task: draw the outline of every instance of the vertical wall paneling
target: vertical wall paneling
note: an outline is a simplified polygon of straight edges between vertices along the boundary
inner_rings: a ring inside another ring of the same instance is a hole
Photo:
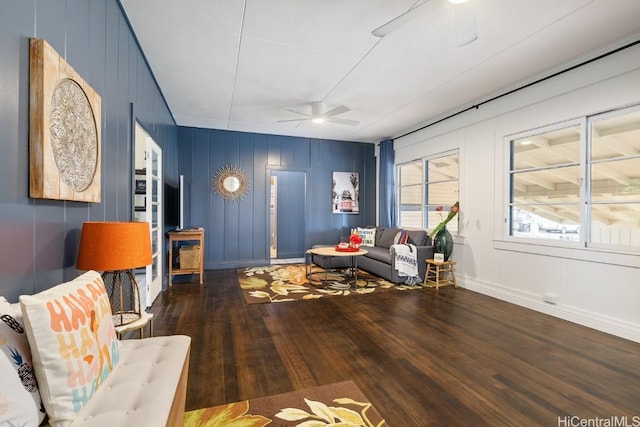
[[[0,295],[18,295],[22,289],[33,292],[33,271],[31,267],[33,257],[34,231],[33,221],[34,207],[30,200],[26,198],[28,191],[28,151],[25,145],[28,139],[28,104],[19,101],[28,97],[29,42],[23,35],[26,27],[33,31],[35,7],[34,2],[16,2],[11,14],[0,13],[0,86],[0,144],[3,150],[0,159],[0,235],[0,242],[10,243],[10,248],[3,246],[0,250],[0,270],[2,277],[0,284]]]
[[[304,237],[295,236],[308,245],[337,242],[346,229],[373,223],[375,216],[375,165],[374,148],[372,144],[338,141],[316,140],[305,138],[179,127],[178,157],[179,173],[187,176],[192,184],[192,204],[191,209],[194,225],[205,227],[206,233],[205,267],[211,269],[261,265],[269,262],[269,170],[304,171],[307,177],[307,201],[303,210],[306,214]],[[361,193],[368,196],[373,195],[373,200],[364,202],[359,215],[333,215],[331,209],[331,179],[333,170],[342,170],[359,172],[361,181]],[[224,201],[210,188],[210,182],[217,170],[227,164],[242,167],[251,182],[251,188],[245,199],[235,202]],[[208,215],[194,214],[206,210]]]
[[[130,103],[134,104],[145,125],[152,124],[152,135],[164,149],[174,154],[173,167],[164,171],[177,174],[177,127],[151,72],[122,12],[117,0],[72,1],[68,0],[29,0],[3,3],[0,19],[0,144],[4,155],[0,157],[0,225],[0,294],[15,302],[20,294],[34,293],[71,279],[79,274],[75,267],[79,234],[84,220],[128,220],[131,215],[131,184],[130,177],[132,161],[130,126]],[[29,96],[29,40],[32,36],[45,39],[101,95],[102,113],[99,125],[102,131],[102,203],[70,202],[28,198],[29,165],[28,160]]]

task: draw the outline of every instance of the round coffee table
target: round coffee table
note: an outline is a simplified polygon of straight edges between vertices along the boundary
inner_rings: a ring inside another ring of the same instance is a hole
[[[351,257],[351,266],[348,268],[354,284],[353,287],[357,289],[358,284],[357,273],[357,257],[367,254],[369,252],[363,249],[359,249],[356,251],[339,251],[334,248],[336,247],[318,247],[307,250],[306,263],[306,275],[308,278],[313,274],[318,274],[311,272],[312,263],[311,259],[311,255],[316,255],[325,258],[325,260],[332,257]],[[322,281],[324,285],[332,289],[341,290],[352,289],[349,280],[346,284],[343,288],[338,283],[327,285],[329,281],[328,277],[329,263],[324,262],[324,280]]]

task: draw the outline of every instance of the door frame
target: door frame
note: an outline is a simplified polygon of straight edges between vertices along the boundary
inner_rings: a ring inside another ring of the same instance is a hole
[[[267,166],[266,169],[266,218],[265,222],[266,226],[266,236],[265,243],[266,257],[269,262],[271,261],[270,241],[271,231],[270,207],[271,197],[271,180],[272,172],[276,171],[293,172],[301,172],[305,174],[304,193],[304,237],[304,251],[309,248],[308,229],[309,208],[308,197],[308,185],[311,168],[300,168],[284,166]]]
[[[132,121],[132,144],[131,175],[132,179],[131,188],[135,188],[136,168],[137,142],[144,146],[144,158],[146,173],[146,199],[145,204],[146,210],[144,218],[149,222],[152,248],[156,246],[156,251],[152,253],[152,264],[144,268],[144,286],[139,286],[141,305],[144,304],[145,308],[150,307],[154,299],[162,292],[164,285],[164,264],[165,260],[164,247],[164,194],[163,149],[155,140],[140,121],[133,115],[133,105],[131,105]],[[152,201],[153,178],[151,172],[152,157],[149,153],[152,149],[158,153],[157,178],[156,176],[158,196],[155,202]],[[135,221],[135,191],[132,192],[131,220]],[[152,212],[153,205],[155,205],[157,213],[157,225],[153,227]],[[142,131],[140,136],[144,138],[144,141],[137,141],[138,128]],[[153,241],[154,234],[156,239],[155,246]],[[156,273],[154,281],[154,263]]]

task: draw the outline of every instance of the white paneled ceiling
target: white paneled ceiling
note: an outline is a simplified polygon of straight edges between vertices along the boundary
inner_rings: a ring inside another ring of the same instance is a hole
[[[372,36],[371,31],[414,6],[413,0],[120,0],[177,123],[186,126],[378,143],[384,137],[396,137],[432,121],[515,87],[620,46],[640,39],[640,0],[471,0],[476,11],[478,40],[463,47],[456,46],[453,19],[453,5],[446,0],[428,0],[420,17],[383,38]],[[277,122],[302,117],[288,110],[310,113],[312,101],[324,101],[329,109],[345,104],[351,110],[338,117],[358,121],[358,125],[350,126],[332,123]]]

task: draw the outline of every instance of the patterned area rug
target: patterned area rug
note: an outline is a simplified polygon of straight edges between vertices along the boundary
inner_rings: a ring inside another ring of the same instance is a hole
[[[339,272],[330,271],[325,275],[324,269],[314,265],[311,269],[311,274],[307,275],[307,267],[303,264],[283,264],[249,268],[237,270],[239,282],[246,300],[248,304],[257,303],[280,302],[315,299],[327,296],[335,296],[358,295],[397,290],[422,289],[422,286],[398,285],[359,269],[357,287],[350,278]]]
[[[239,427],[286,426],[347,426],[380,427],[388,425],[382,417],[352,381],[344,382],[276,395],[186,412],[184,418],[184,427],[197,427],[230,426]]]

